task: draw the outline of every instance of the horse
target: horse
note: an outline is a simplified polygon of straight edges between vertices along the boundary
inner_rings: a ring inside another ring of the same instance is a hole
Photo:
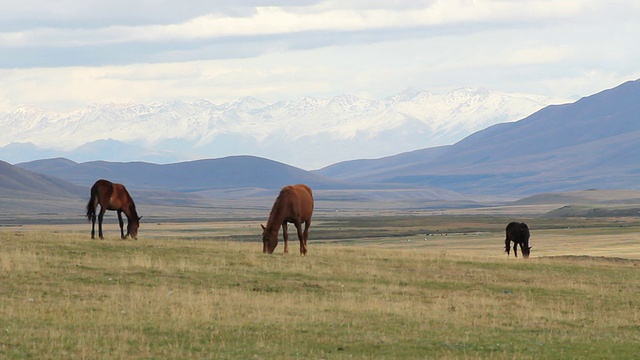
[[[512,240],[514,244],[513,247],[515,257],[517,258],[517,247],[519,244],[524,258],[528,258],[530,254],[531,247],[529,244],[530,232],[528,226],[524,223],[512,222],[507,225],[506,230],[505,248],[505,252],[509,255],[510,251],[510,244]]]
[[[307,253],[307,243],[310,224],[314,206],[314,201],[311,188],[304,184],[297,184],[283,187],[280,192],[274,203],[267,222],[266,227],[261,224],[262,229],[263,253],[272,254],[278,244],[278,232],[281,225],[284,241],[284,253],[288,254],[288,240],[287,223],[293,223],[297,229],[297,233],[300,244],[300,254],[305,257]],[[302,231],[302,222],[306,225]]]
[[[126,189],[122,184],[113,183],[107,180],[100,179],[91,187],[90,198],[86,207],[86,218],[92,222],[91,239],[95,239],[95,233],[96,211],[97,205],[100,205],[100,211],[98,215],[98,234],[100,239],[104,239],[102,229],[103,217],[106,210],[117,211],[118,218],[121,232],[121,239],[125,239],[127,236],[131,236],[134,240],[137,239],[137,234],[141,217],[138,216],[135,205],[132,198]],[[123,229],[123,225],[122,212],[127,216],[127,232],[125,236]]]

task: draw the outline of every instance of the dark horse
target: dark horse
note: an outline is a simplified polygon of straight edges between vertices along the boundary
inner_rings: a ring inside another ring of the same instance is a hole
[[[263,246],[263,253],[273,253],[278,243],[278,233],[280,226],[282,227],[284,242],[284,253],[288,253],[288,240],[287,223],[293,223],[297,229],[297,233],[300,244],[300,254],[304,256],[307,252],[307,243],[310,224],[314,206],[314,202],[311,189],[307,185],[301,184],[283,187],[272,208],[266,227],[262,225],[263,232],[262,236]],[[302,228],[303,221],[305,225],[304,232]]]
[[[124,239],[129,236],[136,240],[139,226],[139,221],[141,217],[138,216],[133,200],[126,189],[122,184],[113,183],[107,180],[102,179],[95,182],[90,191],[90,198],[86,207],[86,216],[92,223],[91,238],[95,239],[95,233],[96,211],[97,205],[100,205],[100,211],[98,215],[98,222],[99,238],[103,240],[103,235],[102,226],[104,213],[108,210],[117,211],[118,218],[121,232],[121,238]],[[123,229],[123,225],[122,212],[127,216],[127,234],[125,235]]]
[[[530,254],[531,247],[529,245],[530,232],[528,226],[524,223],[512,222],[507,225],[506,230],[505,248],[505,252],[509,255],[510,251],[510,242],[514,242],[513,248],[515,257],[517,257],[517,246],[519,245],[522,251],[524,258],[528,258]]]

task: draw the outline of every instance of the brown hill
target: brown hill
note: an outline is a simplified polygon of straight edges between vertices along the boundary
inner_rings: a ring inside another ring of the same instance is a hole
[[[69,198],[75,198],[83,196],[86,191],[84,187],[72,184],[63,180],[49,176],[35,173],[12,165],[0,160],[0,195],[4,198],[38,199]]]

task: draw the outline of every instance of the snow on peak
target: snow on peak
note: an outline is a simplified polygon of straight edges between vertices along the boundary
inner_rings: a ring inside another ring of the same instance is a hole
[[[208,100],[204,99],[198,99],[192,102],[191,101],[191,105],[198,107],[205,108],[216,108],[217,106],[213,103]]]
[[[247,111],[259,109],[264,108],[267,104],[253,97],[247,96],[248,97],[243,97],[232,103],[228,104],[228,109],[232,109],[238,111]]]
[[[364,99],[351,95],[344,94],[336,96],[330,100],[326,107],[331,110],[337,112],[357,112],[364,111],[372,105],[372,101]]]
[[[408,88],[395,95],[389,97],[384,100],[391,103],[411,101],[419,97],[427,97],[431,94],[427,91],[414,88]]]
[[[218,157],[241,154],[264,156],[293,165],[320,166],[355,158],[387,156],[401,152],[453,143],[474,132],[499,122],[519,120],[547,105],[550,99],[497,92],[482,88],[464,88],[437,95],[421,89],[409,88],[395,95],[377,100],[370,100],[346,94],[327,99],[304,97],[294,101],[284,101],[268,104],[253,97],[244,97],[232,102],[216,105],[204,99],[187,102],[175,100],[149,104],[95,104],[67,113],[61,113],[30,107],[23,107],[0,117],[0,147],[16,141],[31,142],[41,148],[70,151],[87,143],[111,138],[120,142],[144,146],[154,151],[171,151],[186,158]],[[138,159],[121,159],[127,162]]]

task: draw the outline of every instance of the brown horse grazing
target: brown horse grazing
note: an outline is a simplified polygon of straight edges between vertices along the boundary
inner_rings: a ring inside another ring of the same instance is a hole
[[[95,239],[95,233],[96,211],[97,205],[100,205],[100,211],[98,215],[98,234],[100,239],[104,239],[103,236],[102,226],[104,213],[108,210],[117,211],[118,218],[121,232],[121,238],[124,239],[130,235],[133,239],[137,239],[137,233],[141,217],[138,216],[133,200],[126,189],[122,184],[113,183],[107,180],[102,179],[95,182],[90,191],[90,198],[86,207],[86,215],[87,219],[92,221],[91,239]],[[123,231],[123,225],[122,212],[127,216],[127,234],[125,235]]]
[[[314,201],[311,189],[306,185],[300,184],[283,187],[272,208],[266,227],[261,225],[262,229],[263,253],[273,253],[278,243],[278,233],[280,226],[282,226],[284,242],[284,254],[288,253],[288,240],[287,223],[293,223],[297,229],[297,233],[300,244],[300,254],[304,256],[307,254],[307,243],[310,224],[314,206]],[[304,231],[302,231],[302,225],[303,221],[305,225]]]
[[[521,249],[524,258],[528,258],[530,254],[531,247],[529,245],[530,232],[528,226],[524,223],[512,222],[507,225],[506,230],[505,248],[505,252],[509,255],[510,251],[510,244],[512,240],[514,244],[513,247],[515,257],[517,258],[517,246],[519,245]]]

